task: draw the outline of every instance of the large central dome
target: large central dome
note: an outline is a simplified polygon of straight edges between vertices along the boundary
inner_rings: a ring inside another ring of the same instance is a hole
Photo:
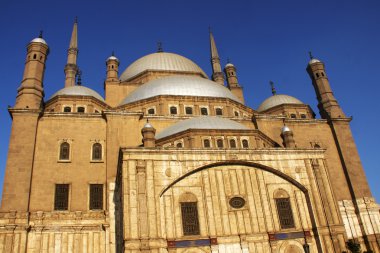
[[[161,95],[188,96],[209,97],[228,98],[237,102],[242,103],[230,90],[223,86],[219,84],[204,78],[196,76],[169,76],[162,78],[153,80],[143,85],[135,90],[130,94],[122,101],[121,105],[130,103],[149,98]]]
[[[207,76],[203,70],[199,66],[189,59],[174,53],[159,52],[147,55],[137,60],[127,67],[120,77],[120,81],[125,81],[130,79],[135,76],[147,70],[160,71],[168,71],[185,72],[199,74],[207,78]]]

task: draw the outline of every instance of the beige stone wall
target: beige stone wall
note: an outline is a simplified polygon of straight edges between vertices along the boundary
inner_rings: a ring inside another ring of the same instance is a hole
[[[183,236],[179,200],[182,194],[190,192],[197,197],[200,227],[200,235],[195,238],[218,238],[219,252],[241,252],[234,251],[234,247],[241,247],[242,242],[250,252],[261,252],[257,249],[276,248],[274,243],[270,244],[267,232],[282,232],[311,230],[312,224],[304,194],[296,187],[273,173],[241,165],[225,165],[217,166],[191,174],[190,172],[206,164],[234,159],[242,161],[252,161],[275,168],[280,172],[290,176],[311,191],[310,196],[314,212],[323,212],[322,198],[312,184],[315,180],[306,161],[310,159],[323,159],[323,151],[297,152],[266,150],[256,151],[252,150],[224,151],[185,150],[176,152],[170,150],[150,151],[124,149],[123,154],[123,181],[124,237],[126,241],[126,252],[133,252],[133,248],[141,246],[137,239],[142,238],[152,238],[150,242],[158,240],[156,245],[150,245],[151,250],[160,248],[159,239],[178,240],[194,239],[195,236]],[[277,189],[283,189],[289,193],[295,222],[295,229],[283,230],[280,227],[273,195]],[[324,252],[330,252],[334,247],[329,237],[328,231],[321,230],[326,224],[326,217],[322,215],[315,217],[317,224],[321,229],[320,234]],[[241,209],[234,209],[229,206],[228,201],[231,196],[242,196],[247,200],[247,205]],[[332,224],[342,227],[331,195],[330,204],[326,203],[330,213],[334,212],[335,219]],[[342,233],[337,239],[340,243],[338,247],[344,247],[344,238]],[[188,173],[190,174],[171,187],[166,187]],[[312,248],[316,249],[315,240],[311,239]],[[183,249],[172,252],[185,252]],[[280,249],[274,252],[286,252]],[[283,242],[276,242],[277,246]],[[329,184],[323,186],[329,188]]]

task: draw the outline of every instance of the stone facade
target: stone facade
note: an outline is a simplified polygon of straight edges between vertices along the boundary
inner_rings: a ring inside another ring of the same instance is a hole
[[[66,87],[48,99],[43,99],[43,74],[49,49],[42,37],[29,42],[24,75],[14,107],[8,109],[13,119],[0,216],[0,252],[95,252],[166,253],[217,252],[224,253],[273,252],[277,253],[304,252],[304,247],[309,247],[310,252],[344,252],[348,239],[353,239],[365,250],[380,252],[380,222],[379,207],[372,198],[349,126],[351,119],[346,117],[333,95],[323,63],[315,59],[310,60],[307,69],[317,94],[321,119],[315,118],[315,114],[309,106],[295,99],[281,101],[274,91],[270,107],[261,112],[245,105],[242,87],[238,83],[236,69],[230,62],[222,72],[214,38],[210,33],[211,47],[212,83],[196,64],[179,55],[159,52],[143,57],[136,63],[132,63],[129,69],[140,69],[139,73],[123,73],[129,78],[119,79],[119,60],[113,55],[106,60],[105,99],[91,89],[73,84],[77,70],[77,24],[75,23],[70,44],[66,73]],[[146,97],[124,104],[123,100],[143,90]],[[173,77],[186,77],[186,87],[182,83],[172,86]],[[203,85],[200,92],[191,85]],[[153,82],[159,79],[165,84],[160,86]]]

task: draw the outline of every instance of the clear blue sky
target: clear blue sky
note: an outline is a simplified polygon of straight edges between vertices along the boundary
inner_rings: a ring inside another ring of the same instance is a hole
[[[79,65],[83,72],[83,85],[90,87],[103,94],[103,83],[105,76],[105,60],[113,50],[120,60],[121,71],[137,58],[155,51],[157,41],[162,41],[165,51],[178,53],[193,60],[210,75],[208,27],[212,27],[223,65],[228,57],[237,66],[239,81],[245,88],[245,98],[249,106],[256,108],[270,93],[269,80],[274,80],[278,92],[294,96],[311,106],[317,112],[315,94],[305,69],[308,61],[308,50],[312,51],[315,57],[325,62],[329,79],[336,97],[348,116],[353,116],[352,129],[373,194],[380,202],[380,165],[376,160],[379,155],[379,128],[380,124],[379,107],[380,33],[380,0],[368,1],[253,1],[243,0],[229,1],[223,0],[215,1],[199,0],[187,1],[175,0],[147,1],[141,0],[131,1],[76,1],[0,0],[0,45],[1,51],[0,72],[1,87],[0,98],[0,164],[1,186],[4,172],[11,125],[11,121],[6,107],[15,103],[16,91],[22,77],[27,43],[39,34],[39,30],[43,29],[45,38],[50,47],[44,83],[47,98],[64,85],[64,66],[74,17],[79,16]]]

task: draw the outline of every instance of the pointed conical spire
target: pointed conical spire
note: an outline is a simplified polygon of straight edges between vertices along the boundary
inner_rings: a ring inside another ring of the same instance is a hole
[[[73,48],[77,49],[78,45],[77,38],[77,23],[78,25],[77,16],[75,19],[73,28],[71,37],[69,49]]]
[[[78,45],[77,26],[78,22],[76,16],[74,23],[68,51],[68,54],[67,63],[64,70],[65,74],[65,87],[75,86],[75,78],[77,74],[78,69],[77,65]]]
[[[212,75],[212,79],[216,82],[222,85],[224,85],[224,78],[221,67],[220,60],[217,49],[214,37],[210,28],[209,27],[210,43],[211,61],[213,73]]]

